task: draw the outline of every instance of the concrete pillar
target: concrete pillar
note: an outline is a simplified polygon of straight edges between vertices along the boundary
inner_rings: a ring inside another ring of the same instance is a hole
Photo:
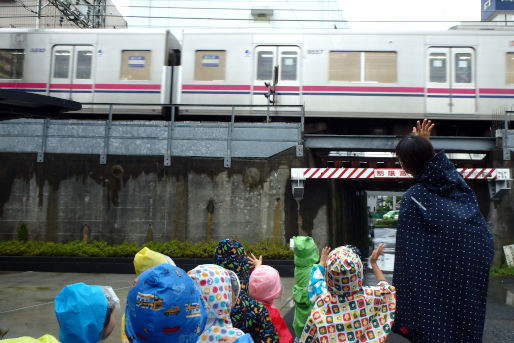
[[[330,210],[335,212],[331,217],[336,221],[331,223],[331,229],[333,233],[331,236],[331,246],[335,247],[346,244],[351,244],[357,246],[360,250],[363,256],[368,256],[368,226],[367,203],[366,192],[358,187],[358,185],[347,182],[340,182],[335,185],[335,193],[331,195],[335,200],[335,206]]]
[[[491,229],[493,235],[495,251],[495,256],[493,262],[493,266],[499,266],[505,263],[505,258],[503,250],[503,246],[506,245],[514,244],[514,199],[513,190],[509,190],[500,200],[489,200],[489,210],[486,216],[486,219]],[[512,176],[513,170],[513,165],[512,160],[503,161],[501,151],[497,151],[488,155],[490,161],[487,165],[497,168],[510,168]]]

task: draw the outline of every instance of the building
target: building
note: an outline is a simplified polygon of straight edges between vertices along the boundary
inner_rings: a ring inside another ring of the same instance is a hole
[[[127,23],[111,0],[49,0],[45,1],[41,0],[0,0],[0,28],[127,28]]]

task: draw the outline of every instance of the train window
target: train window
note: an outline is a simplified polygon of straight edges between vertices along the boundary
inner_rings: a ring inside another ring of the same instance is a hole
[[[264,51],[260,50],[262,51],[258,51],[257,60],[257,80],[273,80],[273,70],[274,66],[273,62],[274,56],[274,51]]]
[[[198,81],[204,81],[225,80],[226,52],[227,51],[211,50],[197,50],[195,53],[195,66],[194,79]]]
[[[506,83],[509,84],[514,84],[514,52],[508,52],[506,55]]]
[[[24,54],[25,56],[24,50],[20,49],[0,49],[0,79],[21,79],[23,76],[23,68]]]
[[[69,68],[70,64],[71,52],[68,50],[56,50],[55,52],[54,65],[54,73],[53,77],[56,78],[68,78]]]
[[[361,60],[361,52],[347,52],[331,51],[329,55],[329,81],[361,81]]]
[[[471,53],[455,53],[455,83],[472,83],[472,59]]]
[[[296,51],[283,51],[281,54],[281,65],[280,72],[281,70],[280,80],[297,80],[297,55],[298,55]]]
[[[364,81],[369,82],[392,83],[397,81],[396,52],[364,52]]]
[[[122,53],[121,76],[121,80],[150,80],[151,56],[151,51],[145,50],[140,51],[128,50],[124,50]]]
[[[430,82],[441,83],[447,83],[447,53],[437,53],[433,52],[435,53],[430,53],[429,59],[430,63]]]
[[[397,81],[397,68],[396,64],[397,52],[343,52],[331,51],[329,59],[329,81],[336,81],[363,82],[369,82],[392,83]]]
[[[91,78],[92,56],[92,51],[78,51],[77,54],[77,62],[76,75],[76,79],[89,79]]]

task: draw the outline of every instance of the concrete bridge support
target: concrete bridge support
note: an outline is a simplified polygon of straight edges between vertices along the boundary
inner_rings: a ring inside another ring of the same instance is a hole
[[[485,217],[492,231],[495,249],[495,255],[493,263],[493,266],[499,266],[505,263],[505,257],[503,249],[503,246],[514,244],[514,199],[513,190],[511,189],[504,194],[499,200],[489,200],[488,212]],[[513,166],[512,159],[504,161],[502,156],[501,151],[496,151],[489,154],[488,158],[489,162],[488,164],[495,168],[509,168],[512,176]]]
[[[363,257],[367,257],[369,244],[368,239],[368,223],[367,200],[366,192],[360,187],[359,183],[347,182],[343,182],[335,180],[329,182],[334,183],[332,196],[335,200],[331,209],[332,214],[331,218],[336,219],[332,222],[331,229],[331,246],[334,247],[347,244],[351,244],[357,246],[360,250]]]

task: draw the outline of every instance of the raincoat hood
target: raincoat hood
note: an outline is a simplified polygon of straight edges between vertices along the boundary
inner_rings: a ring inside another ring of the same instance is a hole
[[[62,343],[71,343],[80,342],[95,343],[100,340],[100,335],[103,329],[107,311],[107,302],[101,287],[94,285],[87,285],[83,283],[78,283],[65,286],[57,296],[54,302],[55,312],[59,325],[59,338]]]
[[[248,291],[248,285],[250,274],[250,266],[248,262],[244,248],[240,242],[232,239],[226,239],[219,242],[214,252],[214,256],[215,264],[236,273],[240,283],[242,292],[247,293]]]
[[[193,281],[181,268],[167,264],[162,264],[144,271],[134,281],[127,295],[127,304],[125,312],[125,334],[129,342],[143,342],[147,343],[158,342],[170,343],[174,342],[187,343],[196,342],[200,333],[205,329],[207,318],[207,313],[202,301],[200,293]]]
[[[250,276],[249,288],[250,294],[253,298],[268,306],[275,307],[274,300],[281,296],[282,288],[279,272],[271,266],[262,265],[254,269],[254,270]]]
[[[211,326],[206,328],[198,341],[212,341],[216,342],[223,336],[239,337],[243,335],[243,332],[233,327],[230,315],[233,305],[239,295],[238,280],[234,272],[225,269],[217,265],[211,264],[200,265],[187,273],[194,282],[200,292],[209,316],[214,319]]]
[[[160,264],[169,264],[175,266],[174,261],[169,257],[165,255],[158,252],[152,250],[146,247],[145,247],[136,254],[133,262],[135,270],[136,275],[139,275],[146,270],[152,267],[156,266]]]
[[[326,273],[327,289],[332,294],[348,296],[359,292],[362,290],[363,268],[360,258],[355,254],[351,248],[343,246],[335,249],[330,253],[327,259]]]
[[[441,151],[432,157],[424,168],[421,174],[415,177],[414,180],[420,183],[432,192],[439,194],[445,194],[456,188],[463,190],[468,188],[464,181],[457,172],[455,174],[455,168],[445,155],[444,151]]]
[[[293,236],[294,244],[294,262],[295,266],[302,267],[310,267],[314,264],[319,260],[319,254],[318,249],[312,237],[308,236]]]
[[[8,343],[59,343],[59,341],[52,336],[47,334],[36,339],[31,337],[26,336],[17,338],[9,339],[5,339],[1,340],[1,342]]]

